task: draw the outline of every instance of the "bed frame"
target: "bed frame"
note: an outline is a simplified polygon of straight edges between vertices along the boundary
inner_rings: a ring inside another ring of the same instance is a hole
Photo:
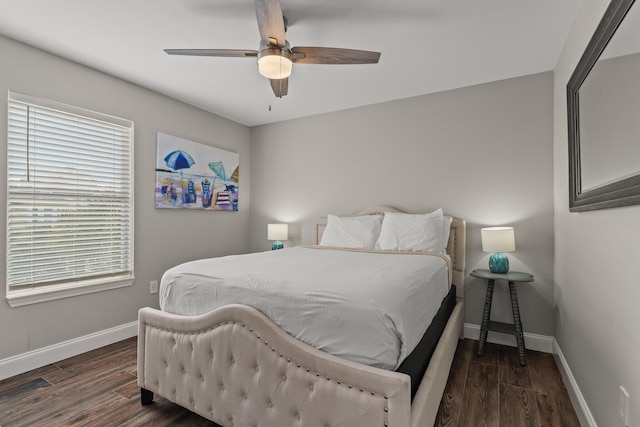
[[[149,308],[139,310],[138,358],[138,384],[141,388],[141,404],[150,404],[155,393],[225,427],[278,427],[292,425],[307,427],[343,426],[358,427],[421,427],[433,425],[448,377],[457,343],[463,328],[463,309],[466,225],[463,220],[454,219],[447,250],[452,259],[454,283],[457,289],[457,303],[447,323],[412,403],[409,375],[362,365],[325,353],[294,339],[256,309],[242,305],[228,305],[199,316],[180,316]],[[375,206],[356,215],[367,215],[400,211],[387,206]],[[327,220],[315,220],[313,242],[318,244]]]

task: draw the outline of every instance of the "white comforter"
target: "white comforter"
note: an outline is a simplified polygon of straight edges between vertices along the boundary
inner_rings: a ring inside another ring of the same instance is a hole
[[[168,270],[163,276],[159,293],[161,310],[184,315],[197,315],[231,303],[245,304],[258,309],[293,337],[318,349],[349,360],[385,369],[395,369],[416,346],[437,312],[449,288],[447,261],[438,256],[423,254],[394,254],[295,247],[280,250],[200,260],[185,263]]]

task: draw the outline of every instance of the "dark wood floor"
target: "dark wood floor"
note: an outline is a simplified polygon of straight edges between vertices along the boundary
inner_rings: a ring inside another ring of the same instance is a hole
[[[553,356],[549,354],[527,350],[527,367],[520,366],[517,348],[487,343],[482,357],[477,356],[477,341],[461,340],[458,345],[452,368],[439,410],[435,426],[462,427],[480,426],[495,427],[581,427],[572,405]]]
[[[0,382],[0,427],[112,426],[116,427],[154,426],[216,426],[210,422],[157,396],[152,405],[142,407],[139,402],[139,390],[136,383],[136,339],[127,340],[13,377]],[[482,358],[477,358],[474,351],[475,341],[461,340],[458,346],[451,375],[441,405],[436,426],[473,426],[516,427],[521,426],[580,427],[552,356],[548,354],[527,351],[528,367],[519,367],[516,349],[489,344]]]

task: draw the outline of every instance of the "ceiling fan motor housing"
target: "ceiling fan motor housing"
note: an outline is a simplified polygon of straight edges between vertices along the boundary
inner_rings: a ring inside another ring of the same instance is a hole
[[[271,43],[267,40],[262,40],[260,44],[260,49],[258,55],[258,65],[260,74],[270,79],[280,79],[289,77],[291,73],[293,62],[293,56],[289,48],[289,44],[287,41],[284,47],[280,47]]]

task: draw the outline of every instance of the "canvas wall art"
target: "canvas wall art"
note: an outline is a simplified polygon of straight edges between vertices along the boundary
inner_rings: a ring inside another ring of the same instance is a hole
[[[202,144],[158,132],[157,138],[156,181],[155,198],[156,208],[175,208],[220,211],[238,211],[239,175],[239,157],[238,153]]]

